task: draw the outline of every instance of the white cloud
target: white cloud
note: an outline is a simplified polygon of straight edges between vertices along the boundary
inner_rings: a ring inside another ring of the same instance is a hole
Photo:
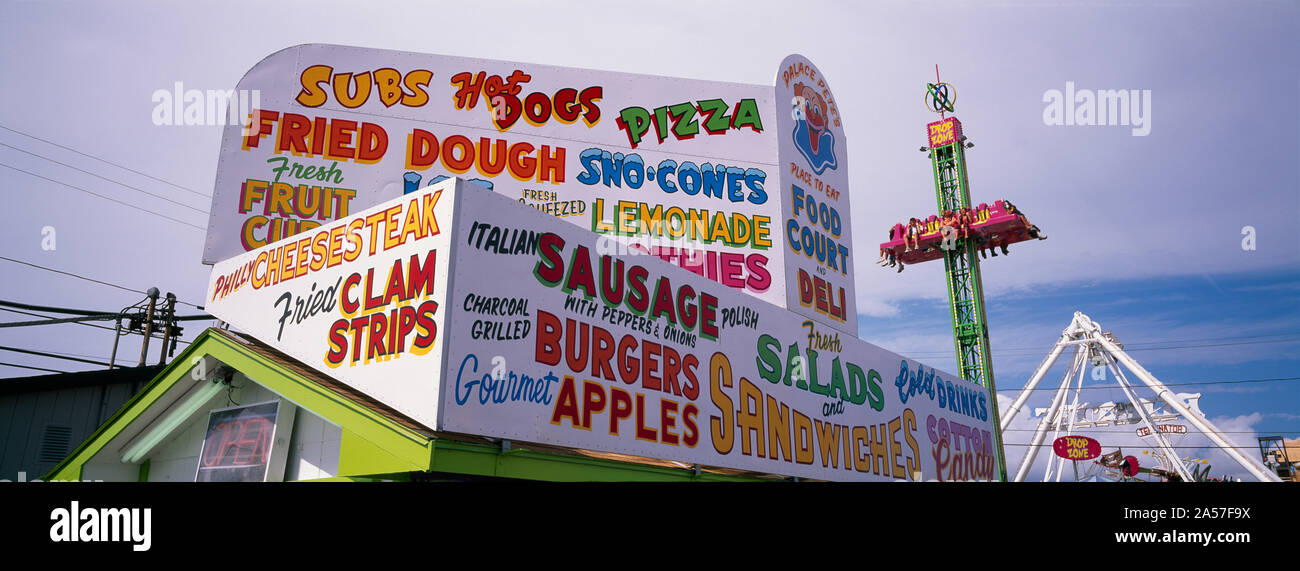
[[[875,299],[859,299],[857,307],[859,314],[874,317],[895,317],[901,313],[897,305]]]

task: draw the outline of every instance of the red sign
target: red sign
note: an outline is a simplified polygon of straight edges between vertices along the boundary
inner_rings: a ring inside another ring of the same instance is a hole
[[[928,124],[927,127],[930,148],[935,148],[956,142],[962,137],[962,129],[960,121],[955,117],[951,117]]]
[[[1070,460],[1091,460],[1101,455],[1101,447],[1099,442],[1091,438],[1083,436],[1063,436],[1056,439],[1053,444],[1054,453],[1059,457]]]

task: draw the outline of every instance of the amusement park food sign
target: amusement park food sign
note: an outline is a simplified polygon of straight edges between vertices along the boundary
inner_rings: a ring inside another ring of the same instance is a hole
[[[522,63],[314,44],[278,51],[254,66],[236,87],[260,93],[261,108],[251,112],[246,126],[230,125],[224,134],[203,259],[208,265],[348,217],[361,210],[412,193],[451,176],[464,176],[479,186],[613,240],[625,251],[658,257],[725,286],[778,305],[789,306],[855,334],[847,182],[807,185],[815,194],[798,206],[803,232],[787,232],[783,203],[793,199],[781,182],[786,166],[775,139],[801,135],[777,126],[773,87],[607,72]],[[830,93],[819,78],[794,78],[807,85],[809,116],[802,134],[818,161],[830,158],[829,181],[845,170],[844,137]],[[788,235],[802,247],[788,254]],[[822,177],[825,166],[801,167]],[[825,213],[827,219],[802,220]]]
[[[846,139],[837,102],[824,75],[806,58],[797,54],[784,58],[776,78],[776,118],[779,155],[782,232],[786,248],[786,282],[789,286],[785,306],[795,311],[816,317],[842,331],[857,335],[857,319],[854,280],[855,259],[852,242]]]
[[[216,265],[209,288],[208,310],[221,318],[435,430],[827,480],[992,479],[996,473],[990,394],[986,389],[895,354],[654,257],[620,252],[617,243],[458,178],[349,215],[343,219]]]
[[[368,209],[350,212],[346,217],[214,265],[207,296],[207,311],[258,339],[431,427],[436,423],[437,382],[439,378],[448,286],[446,265],[453,261],[449,244],[455,179]]]

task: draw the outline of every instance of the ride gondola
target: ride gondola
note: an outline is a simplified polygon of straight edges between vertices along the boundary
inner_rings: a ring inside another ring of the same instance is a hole
[[[979,250],[1001,247],[1031,239],[1045,239],[1014,205],[1004,200],[997,200],[991,205],[982,202],[973,211],[976,220],[970,227],[969,238],[975,240]],[[936,214],[921,220],[922,231],[916,247],[909,249],[905,241],[907,224],[895,224],[890,231],[890,240],[880,245],[881,249],[890,252],[899,261],[905,264],[913,264],[943,258],[942,218]],[[954,236],[953,243],[959,243],[967,239],[961,237],[964,233],[959,230]]]

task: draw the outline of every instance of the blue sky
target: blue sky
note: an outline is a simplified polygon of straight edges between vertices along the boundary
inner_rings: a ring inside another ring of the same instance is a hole
[[[1,125],[167,180],[167,184],[0,128],[0,162],[185,221],[187,226],[0,166],[0,190],[9,216],[0,231],[0,255],[143,290],[153,285],[194,303],[201,299],[208,268],[198,263],[220,141],[219,126],[155,126],[151,93],[182,81],[187,89],[230,89],[260,58],[290,45],[318,42],[768,85],[785,55],[800,52],[818,65],[834,89],[847,131],[862,338],[954,371],[942,269],[932,264],[896,273],[872,265],[885,227],[935,208],[928,160],[918,150],[932,115],[922,105],[923,84],[934,79],[934,64],[958,92],[957,112],[976,148],[969,150],[971,191],[976,202],[1012,198],[1051,239],[1013,246],[1012,255],[983,265],[998,386],[1006,396],[1021,386],[1076,310],[1085,312],[1133,348],[1230,343],[1243,344],[1134,351],[1133,355],[1165,382],[1300,377],[1300,245],[1295,228],[1300,219],[1300,73],[1296,2],[1279,1],[1045,2],[810,2],[592,2],[511,2],[511,7],[332,3],[0,2]],[[1201,409],[1253,446],[1255,430],[1300,436],[1300,384],[1283,381],[1186,387],[1205,393]],[[1069,83],[1086,90],[1150,90],[1150,134],[1138,137],[1126,126],[1062,126],[1043,123],[1044,95]],[[0,300],[112,310],[137,302],[142,296],[0,260]],[[79,325],[0,330],[0,344],[106,358],[112,335]],[[81,365],[4,352],[0,361],[78,371]],[[11,145],[175,201],[171,202],[15,150]],[[56,250],[41,248],[45,227],[56,229]],[[1242,249],[1243,227],[1255,229],[1255,250]],[[0,377],[26,376],[33,371],[0,366]],[[138,340],[127,340],[121,353],[138,355]]]
[[[1200,408],[1225,436],[1251,457],[1255,457],[1256,435],[1277,435],[1295,439],[1300,433],[1300,367],[1296,351],[1300,344],[1296,323],[1300,323],[1300,272],[1288,270],[1128,280],[1084,281],[1031,291],[1017,291],[987,298],[996,382],[1004,408],[1013,400],[1055,343],[1075,311],[1083,311],[1124,343],[1127,353],[1176,393],[1201,393]],[[955,369],[946,300],[914,300],[901,303],[898,317],[863,317],[859,323],[880,335],[873,340],[886,347],[915,348],[909,355],[950,371]],[[1048,405],[1073,353],[1066,352],[1048,372],[1005,437],[1013,473],[1037,424],[1028,411]],[[1095,404],[1125,398],[1112,376],[1093,381],[1089,367],[1081,400]],[[1214,475],[1246,476],[1234,462],[1216,451],[1179,448],[1190,457],[1210,460]],[[1106,446],[1134,446],[1140,442],[1129,428],[1110,427],[1091,433]],[[1202,446],[1206,440],[1192,435],[1172,443],[1176,446]],[[942,267],[919,267],[921,272],[942,283]],[[1000,272],[1007,257],[983,264],[985,272]],[[1041,455],[1029,478],[1041,477],[1044,464]],[[1134,374],[1125,371],[1131,383],[1141,384]],[[1153,393],[1143,390],[1139,395],[1150,399]]]

